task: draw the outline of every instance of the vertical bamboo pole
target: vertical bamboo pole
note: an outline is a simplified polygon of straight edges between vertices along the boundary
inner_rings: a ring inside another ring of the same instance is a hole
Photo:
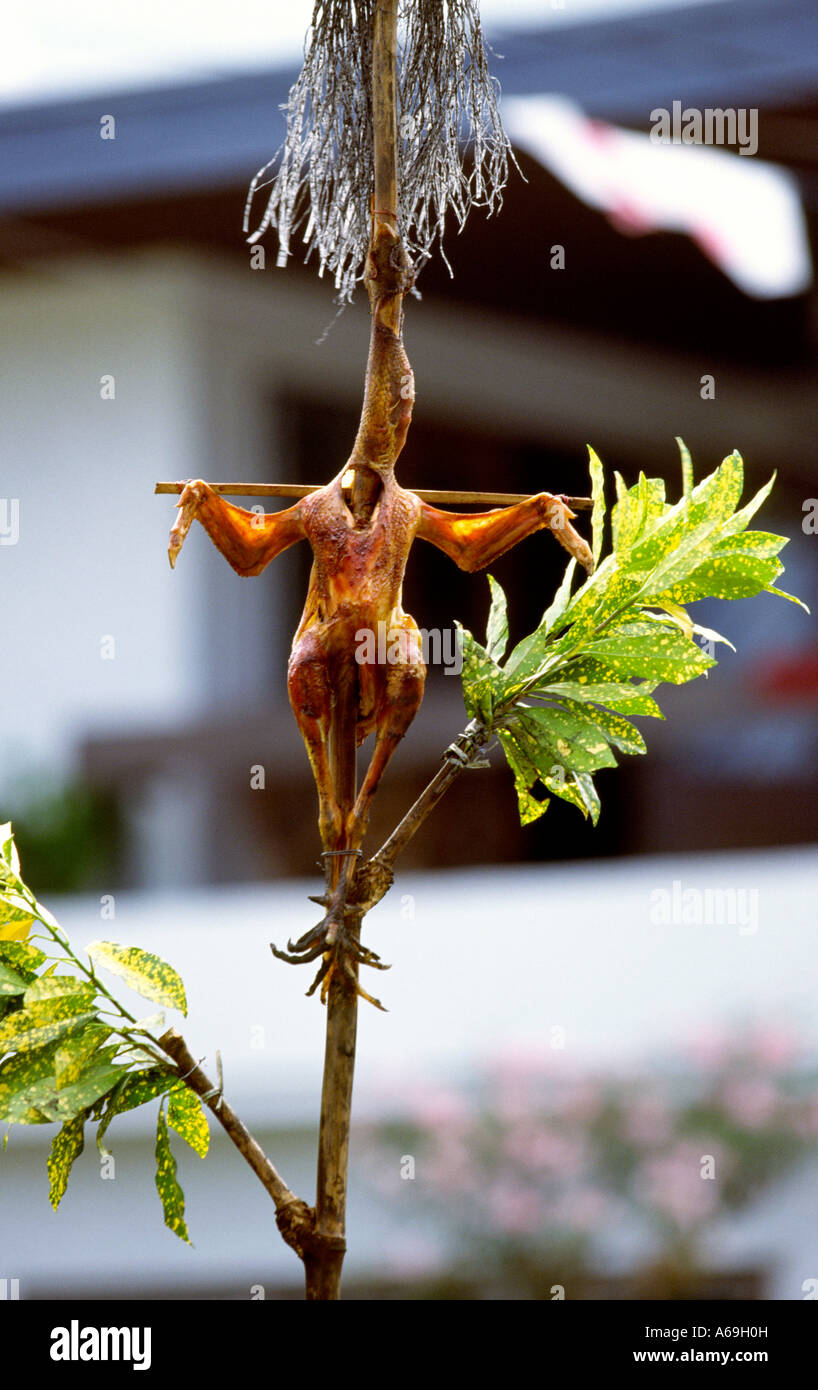
[[[357,1029],[357,993],[338,971],[331,981],[327,999],[327,1022],[318,1155],[315,1236],[305,1257],[306,1295],[308,1300],[339,1300],[345,1244],[346,1201],[350,1121]],[[386,214],[397,220],[397,113],[396,106],[397,0],[378,0],[374,17],[372,76],[375,215]],[[357,689],[337,690],[330,758],[336,797],[344,814],[353,807],[356,791],[356,743]],[[340,857],[332,859],[327,881],[331,889],[337,885],[345,861]]]
[[[307,1300],[339,1300],[345,1248],[346,1197],[350,1122],[357,1030],[357,994],[345,977],[336,971],[328,991],[325,1050],[317,1165],[315,1238],[313,1248],[304,1256]],[[348,688],[336,690],[330,756],[333,782],[339,807],[345,817],[353,809],[356,793],[356,730],[358,697],[354,668],[348,678]],[[346,863],[343,856],[330,858],[326,881],[331,892],[336,886]]]
[[[375,211],[397,217],[397,104],[396,81],[397,31],[397,0],[379,0],[374,19],[372,93],[374,161],[374,183]]]

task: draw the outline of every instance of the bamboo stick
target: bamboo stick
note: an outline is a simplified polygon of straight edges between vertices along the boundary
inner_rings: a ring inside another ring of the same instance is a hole
[[[503,506],[523,501],[536,494],[492,492],[476,492],[453,490],[407,489],[429,504]],[[319,490],[324,484],[307,484],[217,483],[209,485],[213,492],[221,495],[251,497],[275,497],[299,499]],[[592,509],[592,498],[567,496],[558,493],[572,510],[579,511]],[[155,494],[179,495],[185,486],[185,482],[156,482]]]
[[[345,1232],[347,1176],[352,1094],[356,1051],[358,996],[341,972],[336,972],[329,986],[317,1164],[314,1243],[304,1260],[307,1301],[340,1299],[342,1265],[346,1249]],[[339,690],[329,751],[334,789],[340,812],[346,818],[351,813],[356,797],[356,730],[358,703],[357,682],[353,681]],[[347,863],[343,857],[333,856],[327,862],[326,882],[329,896],[337,886]],[[348,928],[351,935],[360,936],[360,925]]]

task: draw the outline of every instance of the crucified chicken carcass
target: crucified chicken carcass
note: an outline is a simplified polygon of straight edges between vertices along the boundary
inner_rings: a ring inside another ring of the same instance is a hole
[[[545,527],[590,572],[594,565],[589,547],[569,523],[574,514],[562,497],[543,492],[511,506],[474,515],[440,511],[398,484],[393,473],[410,425],[414,396],[413,375],[402,341],[403,299],[413,283],[413,272],[392,214],[375,212],[365,278],[371,308],[371,333],[362,416],[352,455],[331,483],[277,514],[259,515],[231,505],[200,479],[186,483],[168,548],[172,567],[195,518],[238,574],[257,575],[280,553],[302,538],[310,542],[314,559],[305,609],[293,642],[288,671],[288,695],[308,752],[318,792],[319,824],[327,873],[324,919],[288,948],[291,955],[272,949],[282,958],[299,963],[324,958],[311,990],[321,981],[324,1000],[333,974],[339,970],[368,998],[357,982],[357,963],[379,966],[378,956],[360,944],[357,930],[345,921],[356,914],[348,901],[375,791],[393,753],[414,718],[423,696],[425,673],[418,627],[402,607],[402,585],[409,551],[416,536],[433,543],[466,571],[480,570],[530,534]],[[361,660],[360,633],[378,633],[380,623],[403,639],[389,644],[390,661]],[[359,791],[355,794],[355,750],[371,732],[375,737],[371,759]]]

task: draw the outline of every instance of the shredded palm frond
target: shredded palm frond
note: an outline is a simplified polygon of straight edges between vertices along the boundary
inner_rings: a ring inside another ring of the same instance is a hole
[[[255,242],[273,225],[279,234],[278,265],[286,265],[294,236],[301,231],[307,259],[317,251],[320,274],[332,273],[341,303],[350,301],[355,284],[362,279],[370,232],[370,202],[374,179],[371,97],[372,34],[375,0],[316,0],[302,70],[285,103],[287,137],[272,160],[251,181],[243,227],[248,233],[254,197],[261,188],[271,189],[261,221],[248,240]],[[436,237],[441,245],[449,212],[461,230],[471,206],[485,207],[489,214],[499,207],[512,153],[497,107],[498,84],[489,74],[477,0],[408,0],[399,10],[398,71],[399,213],[402,235],[418,270],[430,256]],[[464,146],[472,153],[467,171],[463,161]]]

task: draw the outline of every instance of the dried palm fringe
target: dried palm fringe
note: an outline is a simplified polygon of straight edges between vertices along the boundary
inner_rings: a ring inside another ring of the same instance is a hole
[[[355,284],[362,279],[370,229],[370,203],[374,174],[371,98],[372,30],[375,0],[316,0],[302,72],[282,108],[287,114],[287,138],[274,157],[252,180],[245,209],[244,230],[248,233],[254,196],[259,189],[271,187],[263,219],[248,239],[255,243],[271,225],[278,229],[278,266],[287,264],[293,236],[305,224],[306,261],[317,250],[320,274],[332,272],[341,303],[350,301]],[[477,0],[410,0],[399,9],[398,97],[399,151],[399,215],[402,233],[418,270],[430,256],[436,236],[442,246],[446,214],[450,208],[461,230],[471,206],[500,207],[512,151],[499,117],[496,83],[488,71]],[[469,174],[464,170],[461,146],[471,144],[472,160]],[[275,174],[266,177],[280,159]]]

